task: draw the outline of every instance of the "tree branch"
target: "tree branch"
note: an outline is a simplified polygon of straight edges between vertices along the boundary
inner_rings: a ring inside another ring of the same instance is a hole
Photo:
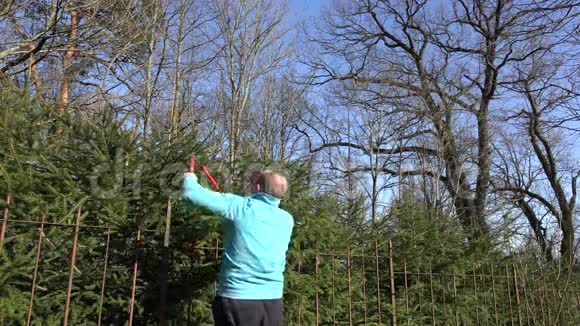
[[[403,146],[392,148],[380,148],[378,147],[370,149],[358,144],[348,142],[340,141],[334,142],[326,143],[316,148],[310,150],[311,154],[312,153],[318,152],[326,148],[337,147],[349,147],[361,150],[367,155],[371,155],[371,153],[380,154],[397,154],[401,153],[410,152],[421,153],[433,156],[437,156],[438,152],[435,150],[419,146]]]
[[[445,183],[448,181],[447,177],[440,174],[434,171],[426,170],[406,170],[400,171],[392,169],[385,167],[379,168],[363,167],[360,167],[342,171],[346,173],[378,171],[389,174],[395,176],[429,176],[434,178],[438,178],[440,180]]]
[[[4,65],[0,71],[2,72],[6,72],[13,67],[27,60],[32,56],[37,53],[41,50],[43,46],[49,38],[50,37],[42,37],[31,50],[28,51],[24,54],[17,58],[10,61]]]
[[[513,192],[522,194],[526,195],[531,198],[535,199],[542,203],[556,218],[559,224],[561,223],[560,213],[558,211],[549,201],[540,195],[526,189],[519,188],[515,187],[499,187],[493,191],[508,192]]]

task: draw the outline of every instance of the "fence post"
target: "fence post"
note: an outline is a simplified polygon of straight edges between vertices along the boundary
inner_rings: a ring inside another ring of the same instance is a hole
[[[514,324],[513,313],[512,299],[510,282],[509,281],[509,270],[507,265],[505,265],[506,281],[506,285],[508,293],[509,306],[510,312],[510,318],[511,326],[515,325]]]
[[[499,321],[498,316],[496,292],[495,285],[495,277],[494,273],[493,264],[491,267],[491,271],[492,289],[493,298],[494,308],[494,316],[496,325],[499,325]]]
[[[526,273],[524,273],[523,272],[521,282],[522,280],[522,285],[525,304],[525,310],[526,320],[528,325],[531,325],[536,322],[535,317],[534,315],[530,316],[530,313],[529,300],[532,300],[532,303],[534,303],[534,297],[535,297],[532,292],[529,298],[528,294],[526,280]]]
[[[447,325],[447,302],[445,294],[446,287],[445,280],[445,274],[440,274],[439,276],[443,285],[441,288],[441,296],[443,307],[442,311],[443,313],[443,325]]]
[[[348,287],[348,295],[349,315],[349,326],[353,326],[352,305],[352,297],[351,266],[351,251],[350,242],[347,249],[347,267]]]
[[[431,303],[431,316],[432,324],[430,325],[436,325],[435,312],[434,296],[433,285],[433,278],[432,265],[431,258],[429,258],[429,281],[430,285]]]
[[[375,253],[376,277],[377,303],[378,319],[378,323],[380,326],[381,322],[381,307],[380,286],[380,270],[379,263],[378,248],[378,244],[377,240],[374,241]]]
[[[215,266],[214,264],[215,272],[219,273],[220,256],[219,255],[220,243],[219,236],[215,238],[214,254],[214,258]],[[218,281],[217,279],[213,281],[214,291],[214,296],[216,296],[218,292]],[[210,251],[213,248],[209,248]]]
[[[406,310],[407,318],[406,316],[407,321],[407,325],[410,325],[410,314],[409,299],[409,295],[408,290],[409,292],[408,285],[407,266],[406,259],[403,259],[404,280],[405,296],[405,302]]]
[[[549,300],[546,282],[546,274],[543,267],[543,262],[539,262],[540,268],[540,273],[542,289],[540,297],[540,304],[542,311],[542,324],[552,324],[551,309],[550,298]],[[546,323],[546,317],[549,318]],[[547,311],[547,316],[545,312],[545,311]],[[545,305],[545,310],[544,308]]]
[[[480,272],[480,277],[482,289],[482,299],[483,305],[482,314],[483,320],[486,324],[487,326],[488,321],[491,317],[489,312],[487,298],[486,278],[487,274],[485,276],[485,270],[483,265]]]
[[[303,254],[299,245],[299,258],[297,266],[297,271],[299,275],[301,272],[301,263]],[[302,306],[301,301],[302,301],[301,299],[298,305],[298,326],[301,326],[302,322],[301,320],[302,316],[302,312],[301,308]]]
[[[168,283],[168,279],[170,260],[170,231],[171,227],[172,207],[171,199],[168,199],[166,208],[165,227],[164,239],[163,243],[162,252],[160,280],[161,285],[160,292],[159,320],[159,325],[163,326],[167,325],[166,312]]]
[[[518,318],[519,326],[523,326],[522,317],[521,315],[520,302],[519,292],[517,278],[517,273],[514,265],[513,267],[514,289],[516,301],[516,306],[518,313]]]
[[[69,271],[69,277],[67,289],[65,308],[65,313],[63,326],[68,326],[68,321],[70,309],[70,302],[73,282],[74,276],[74,272],[76,260],[77,248],[78,243],[79,229],[81,213],[81,209],[80,206],[77,210],[76,219],[74,227],[74,232],[73,245],[72,249],[70,266]]]
[[[475,265],[473,265],[473,281],[474,291],[474,295],[476,302],[479,302],[478,294],[477,290],[476,271]],[[477,324],[478,325],[480,324],[479,319],[479,311],[477,305],[475,305],[476,318]]]
[[[136,249],[134,265],[133,270],[132,287],[131,292],[130,307],[129,322],[129,326],[133,326],[134,309],[136,290],[136,285],[138,270],[138,265],[139,261],[138,259],[139,255],[139,251],[141,247],[141,231],[142,230],[138,229],[137,234],[137,238],[135,244],[135,249]]]
[[[419,311],[420,319],[419,321],[421,326],[423,325],[423,306],[421,298],[422,297],[421,292],[418,297]],[[418,265],[416,268],[417,272],[417,281],[420,282],[421,277],[420,279],[421,274],[419,270],[419,269]]]
[[[3,219],[1,228],[0,233],[0,256],[2,255],[3,251],[3,243],[5,235],[9,213],[9,209],[11,204],[12,199],[10,194],[9,193],[6,197],[4,210],[3,211]]]
[[[457,293],[456,274],[454,270],[452,274],[453,284],[453,297],[454,309],[455,325],[459,325],[459,318],[457,302]]]
[[[332,282],[332,299],[333,319],[333,326],[336,326],[336,305],[335,284],[335,258],[334,251],[332,251],[331,254],[331,262]]]
[[[105,290],[106,278],[108,262],[108,258],[110,243],[110,237],[111,229],[107,227],[107,236],[106,245],[105,258],[103,271],[102,282],[100,297],[99,301],[98,316],[98,321],[97,325],[99,326],[101,325],[102,309],[104,297]]]
[[[26,325],[29,326],[31,322],[32,314],[32,310],[34,299],[37,278],[39,265],[41,254],[42,245],[44,236],[44,221],[47,214],[47,210],[46,210],[42,217],[39,231],[39,235],[36,255],[35,259],[35,263],[32,282],[30,300],[28,310],[27,322]]]
[[[319,260],[318,249],[318,245],[317,245],[315,257],[315,271],[316,283],[315,304],[315,310],[316,308],[315,315],[315,320],[316,318],[315,325],[318,326],[319,324]]]
[[[362,286],[363,304],[364,324],[366,326],[368,322],[367,312],[366,283],[366,263],[365,259],[366,253],[364,243],[361,250],[362,254]]]
[[[390,239],[388,243],[389,247],[389,260],[390,282],[390,292],[391,296],[392,314],[392,325],[395,326],[397,325],[396,306],[396,295],[395,291],[394,272],[393,250],[392,243]]]

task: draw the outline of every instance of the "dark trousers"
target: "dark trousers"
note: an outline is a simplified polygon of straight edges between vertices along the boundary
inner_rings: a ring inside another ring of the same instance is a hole
[[[214,300],[213,307],[214,326],[283,326],[283,303],[282,299],[264,300],[247,300],[223,298],[218,296]]]

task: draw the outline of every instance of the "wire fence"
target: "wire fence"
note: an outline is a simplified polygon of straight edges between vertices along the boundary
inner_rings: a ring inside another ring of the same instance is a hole
[[[571,269],[555,269],[529,262],[482,266],[474,265],[457,272],[434,265],[429,258],[423,266],[397,256],[390,240],[375,241],[356,247],[345,244],[346,250],[323,252],[310,248],[288,258],[288,269],[286,274],[285,317],[286,325],[539,325],[580,325],[580,284],[578,272]],[[159,239],[150,235],[151,231],[138,231],[129,239],[120,237],[113,227],[83,225],[79,223],[82,211],[77,209],[75,223],[59,223],[29,220],[11,220],[8,199],[4,209],[0,237],[0,258],[23,256],[29,274],[8,281],[29,287],[29,299],[26,305],[26,323],[23,319],[21,324],[32,325],[35,319],[42,320],[48,312],[34,310],[41,304],[38,292],[55,294],[51,300],[61,300],[58,318],[63,325],[69,324],[71,317],[80,306],[90,306],[94,320],[84,323],[99,325],[116,324],[104,316],[107,311],[119,311],[127,325],[133,325],[145,303],[143,265],[149,270],[159,270],[159,266],[152,267],[144,251],[162,246]],[[199,246],[192,244],[186,249],[193,262],[188,268],[216,274],[222,249],[217,238],[211,245]],[[202,287],[207,291],[194,302],[183,302],[184,314],[191,314],[200,306],[209,307],[215,286],[215,281],[192,286]],[[21,248],[15,248],[10,239],[23,232],[29,234],[32,226],[36,235]],[[112,256],[117,257],[115,267],[124,266],[127,277],[119,280],[110,264]],[[211,317],[206,314],[203,318],[184,322],[191,325],[211,324]],[[126,300],[112,300],[108,293],[114,290],[125,294]],[[162,296],[159,305],[165,306],[174,289],[169,288],[167,297]],[[86,288],[99,295],[82,297]],[[113,289],[109,284],[113,278],[116,285]],[[118,289],[119,284],[125,284],[125,289]]]

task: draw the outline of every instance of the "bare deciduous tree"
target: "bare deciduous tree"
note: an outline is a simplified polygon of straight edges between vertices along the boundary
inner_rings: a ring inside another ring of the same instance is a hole
[[[527,161],[535,163],[535,168],[522,169],[522,161],[518,157],[518,147],[508,145],[508,151],[511,155],[511,161],[503,160],[502,168],[505,172],[498,190],[506,192],[516,199],[516,203],[528,220],[547,258],[551,258],[550,248],[546,242],[545,227],[538,216],[543,213],[550,218],[549,222],[555,224],[560,244],[560,256],[567,261],[572,261],[574,256],[575,232],[575,215],[578,181],[580,174],[580,163],[575,155],[570,155],[571,147],[566,133],[575,128],[568,128],[569,123],[567,115],[569,108],[579,99],[575,81],[568,76],[578,68],[568,65],[575,60],[575,56],[568,57],[563,53],[554,52],[553,54],[541,56],[533,56],[531,63],[519,66],[519,81],[512,90],[521,96],[522,101],[516,105],[517,111],[510,117],[510,121],[516,121],[519,133],[525,135],[521,141],[525,141],[528,151],[526,155]],[[536,209],[528,204],[533,201],[540,207]]]
[[[217,16],[216,23],[219,37],[214,43],[221,51],[217,62],[220,72],[219,76],[222,105],[226,114],[228,123],[228,131],[229,161],[233,164],[240,149],[241,135],[253,94],[261,79],[280,67],[288,56],[288,52],[283,42],[283,38],[286,32],[283,27],[283,19],[285,11],[285,6],[270,0],[244,0],[235,2],[220,0],[214,0],[211,5]]]
[[[335,146],[350,146],[387,155],[403,153],[417,158],[422,155],[441,160],[444,172],[441,178],[449,194],[457,215],[463,226],[477,236],[486,234],[489,229],[486,219],[489,212],[487,203],[490,185],[490,173],[493,137],[490,133],[492,123],[490,119],[494,104],[504,88],[517,82],[517,76],[513,75],[515,65],[529,60],[531,56],[549,51],[558,40],[555,36],[565,27],[573,23],[578,4],[574,1],[530,1],[523,3],[512,1],[470,1],[458,0],[451,3],[436,3],[428,1],[360,1],[344,2],[326,21],[322,34],[314,37],[320,49],[320,56],[306,62],[312,67],[316,84],[350,81],[362,86],[373,85],[384,88],[385,100],[406,104],[409,114],[429,123],[428,131],[433,133],[435,142],[427,146],[417,141],[406,147],[391,143],[361,144],[348,144],[342,141],[323,144],[321,148]],[[460,144],[467,138],[474,137],[476,150],[466,153]],[[461,133],[456,124],[458,120],[465,121],[470,127]],[[418,170],[421,174],[433,176],[432,171]],[[410,134],[406,139],[414,140]]]
[[[265,78],[259,91],[255,96],[255,100],[250,112],[251,120],[249,132],[250,136],[246,141],[251,142],[257,153],[265,160],[283,161],[301,156],[302,147],[300,141],[302,135],[296,131],[295,127],[301,124],[302,120],[308,119],[309,108],[309,102],[306,96],[306,91],[304,86],[293,84],[293,75],[284,75],[280,77],[274,76]]]

